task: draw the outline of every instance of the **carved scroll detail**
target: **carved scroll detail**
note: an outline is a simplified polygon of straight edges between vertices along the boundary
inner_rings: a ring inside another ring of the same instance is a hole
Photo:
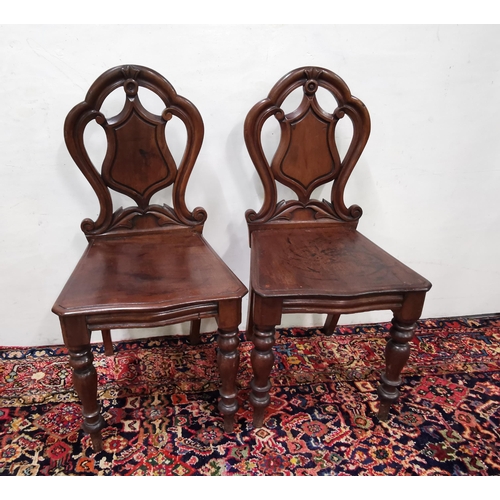
[[[321,202],[314,200],[305,203],[293,200],[289,201],[285,201],[283,200],[277,204],[275,213],[269,220],[286,220],[290,221],[295,220],[312,220],[333,219],[338,221],[342,220],[335,211],[335,210],[332,204],[325,200]]]

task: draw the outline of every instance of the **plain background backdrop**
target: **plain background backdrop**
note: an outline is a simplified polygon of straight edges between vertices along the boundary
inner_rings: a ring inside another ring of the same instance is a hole
[[[71,108],[81,101],[92,82],[109,67],[128,63],[149,66],[164,75],[178,91],[197,106],[205,122],[205,140],[187,191],[188,207],[203,206],[209,213],[204,236],[240,279],[248,285],[249,259],[248,238],[244,213],[247,208],[260,209],[263,190],[243,143],[243,122],[249,109],[267,94],[274,83],[287,72],[302,65],[321,65],[339,74],[369,109],[372,121],[371,138],[346,188],[346,202],[359,204],[364,210],[358,230],[432,282],[422,317],[434,317],[491,313],[500,310],[500,220],[499,199],[500,177],[500,26],[492,25],[57,25],[0,25],[0,64],[2,79],[0,131],[0,346],[60,344],[62,340],[57,317],[51,313],[52,305],[87,244],[79,226],[83,218],[98,216],[97,197],[67,153],[62,134],[63,121]],[[390,312],[341,316],[340,324],[390,320]],[[321,315],[283,316],[283,325],[320,325],[325,317]],[[146,332],[129,330],[115,334],[114,339],[144,336]],[[186,325],[155,330],[155,334],[187,332]],[[98,133],[88,136],[99,158]],[[202,330],[215,330],[215,321],[203,321]],[[248,304],[244,300],[242,329]],[[181,130],[173,135],[182,139]]]

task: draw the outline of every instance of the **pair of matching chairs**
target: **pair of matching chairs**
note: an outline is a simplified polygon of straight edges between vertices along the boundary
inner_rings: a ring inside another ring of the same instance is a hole
[[[101,208],[96,220],[85,219],[81,226],[89,244],[52,309],[60,320],[64,342],[68,350],[74,385],[82,404],[83,428],[91,436],[94,452],[102,449],[101,431],[105,426],[97,398],[97,376],[90,344],[92,331],[101,331],[106,354],[113,354],[110,330],[122,328],[155,327],[189,321],[191,343],[199,342],[201,318],[215,317],[218,326],[217,361],[221,379],[219,407],[226,432],[233,432],[237,401],[238,349],[242,299],[248,290],[209,245],[201,233],[208,214],[200,206],[191,211],[185,203],[185,190],[203,141],[204,127],[199,111],[190,101],[179,95],[165,78],[146,66],[118,66],[102,74],[90,88],[84,101],[70,111],[63,131],[70,154],[95,191]],[[324,334],[332,334],[342,313],[389,309],[395,313],[386,350],[386,367],[378,391],[380,400],[379,419],[387,419],[390,406],[399,398],[400,375],[409,355],[409,344],[431,283],[370,242],[356,228],[362,212],[359,206],[345,207],[343,196],[345,185],[371,133],[369,115],[363,103],[352,96],[345,82],[331,71],[314,66],[292,70],[273,87],[267,98],[254,105],[245,120],[244,133],[246,145],[264,188],[264,204],[258,213],[250,209],[245,213],[250,235],[251,257],[247,338],[254,343],[251,359],[254,375],[251,385],[250,401],[254,409],[253,426],[262,426],[266,407],[270,404],[270,374],[274,360],[273,350],[275,329],[284,313],[327,313]],[[84,131],[93,119],[104,129],[108,146],[100,171],[95,168],[85,147]],[[175,115],[186,127],[186,142],[183,157],[177,166],[166,139],[167,124]],[[272,163],[268,163],[262,143],[263,124],[272,117],[278,119],[281,135]],[[345,115],[352,121],[352,140],[342,160],[336,144],[336,125]],[[124,107],[116,116],[106,117],[101,110],[105,98],[121,87],[124,93]],[[141,87],[155,93],[165,105],[161,115],[152,114],[141,104]],[[335,109],[326,112],[317,101],[317,89],[324,88],[336,99]],[[299,88],[303,99],[295,110],[286,114],[281,107],[286,97]],[[172,206],[151,204],[152,195],[172,185]],[[311,199],[314,189],[333,180],[331,201]],[[134,200],[135,206],[114,209],[110,188]],[[276,181],[293,190],[298,199],[278,202]]]

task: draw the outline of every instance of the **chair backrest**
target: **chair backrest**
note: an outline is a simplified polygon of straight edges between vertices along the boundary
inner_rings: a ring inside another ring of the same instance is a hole
[[[340,77],[327,69],[316,67],[302,67],[292,71],[279,80],[270,92],[267,98],[257,103],[248,113],[244,128],[246,146],[264,187],[264,202],[260,211],[248,210],[246,216],[250,232],[254,229],[285,224],[326,224],[343,222],[355,225],[362,214],[361,208],[356,205],[346,207],[344,200],[345,185],[368,140],[370,129],[370,119],[367,109],[361,101],[352,96],[348,87]],[[265,156],[261,136],[264,123],[273,116],[279,121],[281,134],[280,141],[270,165]],[[345,116],[349,117],[353,129],[351,143],[344,157],[341,161],[336,142],[335,133],[337,123]],[[298,108],[287,114],[280,108],[286,98],[300,86],[304,96]],[[337,104],[336,108],[330,112],[325,111],[318,102],[316,94],[320,86],[332,94]],[[314,188],[334,180],[331,193],[331,201],[310,199]],[[292,189],[297,196],[298,200],[277,201],[276,181]]]
[[[100,213],[97,220],[85,219],[81,226],[88,239],[108,234],[154,232],[174,228],[189,227],[201,232],[207,216],[205,210],[199,207],[189,212],[185,202],[186,186],[203,141],[204,129],[202,118],[196,107],[188,100],[178,95],[173,87],[163,76],[151,69],[135,65],[113,67],[100,76],[89,89],[84,101],[73,108],[67,116],[64,127],[65,142],[72,157],[94,189],[100,204]],[[93,119],[105,130],[107,150],[99,172],[93,164],[84,143],[84,130]],[[184,153],[178,167],[171,153],[165,135],[167,123],[175,115],[185,124],[187,136]],[[116,116],[106,117],[100,110],[108,94],[123,86],[124,96],[124,107]],[[159,116],[145,109],[139,98],[141,86],[153,92],[163,101],[165,108]],[[151,197],[160,190],[172,185],[172,205],[150,205]],[[133,199],[138,205],[114,210],[110,188]]]

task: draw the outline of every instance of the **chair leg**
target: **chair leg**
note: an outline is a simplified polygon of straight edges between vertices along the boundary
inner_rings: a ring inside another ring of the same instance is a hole
[[[407,362],[410,354],[410,347],[409,343],[413,338],[415,329],[422,310],[425,294],[421,292],[418,293],[408,294],[400,311],[396,311],[392,322],[392,326],[390,330],[390,338],[386,346],[385,352],[386,364],[386,370],[381,376],[381,383],[378,388],[378,393],[380,401],[378,416],[379,419],[384,421],[388,419],[389,412],[391,405],[399,399],[400,393],[398,388],[402,385],[401,373]]]
[[[323,333],[328,336],[332,336],[334,332],[339,320],[340,316],[340,314],[328,314],[323,328]]]
[[[70,318],[61,318],[61,324],[63,331],[64,340],[69,352],[70,359],[69,363],[73,371],[73,384],[82,404],[82,414],[84,420],[82,426],[83,430],[90,434],[94,451],[96,453],[102,450],[102,439],[101,430],[107,425],[100,412],[100,406],[97,399],[97,374],[93,364],[93,356],[90,343],[90,334],[87,328],[84,317],[72,317]]]
[[[104,329],[103,328],[102,333],[103,342],[105,350],[105,355],[107,356],[111,356],[115,353],[114,352],[111,336],[111,333],[109,329]]]
[[[249,288],[248,310],[247,323],[246,327],[245,336],[248,341],[252,341],[253,337],[254,322],[253,318],[254,296],[253,287],[252,289],[251,284]]]
[[[378,392],[380,400],[380,405],[378,415],[379,420],[387,420],[391,405],[398,400],[400,394],[398,388],[402,383],[400,376],[402,370],[406,364],[410,354],[410,347],[408,343],[412,338],[417,323],[407,323],[401,322],[394,318],[392,322],[392,326],[390,330],[391,339],[388,341],[385,352],[386,364],[386,370],[381,376],[382,383],[378,388]]]
[[[234,416],[238,409],[238,394],[236,381],[239,365],[239,333],[238,326],[241,320],[241,299],[219,302],[218,329],[218,344],[217,359],[221,382],[221,386],[219,390],[220,398],[218,406],[219,410],[224,417],[224,431],[229,433],[234,431]]]
[[[197,320],[193,320],[191,321],[189,338],[190,340],[191,345],[197,345],[201,342],[200,335],[201,321],[202,320],[198,319]]]
[[[238,347],[239,343],[237,326],[226,330],[218,329],[218,351],[217,358],[219,371],[221,379],[221,386],[219,391],[220,399],[218,406],[219,410],[224,417],[224,428],[225,432],[233,432],[234,428],[234,416],[238,408],[236,379],[239,365],[239,356]]]
[[[89,433],[91,437],[93,448],[95,453],[102,451],[102,438],[101,431],[106,425],[104,420],[100,412],[100,406],[97,400],[97,374],[93,365],[93,357],[90,345],[74,349],[69,349],[70,361],[70,365],[73,370],[73,381],[75,389],[78,394],[83,406],[82,413],[84,421],[82,426],[85,432]]]
[[[255,428],[262,427],[264,418],[265,410],[270,404],[270,392],[271,385],[269,377],[273,366],[275,357],[273,352],[273,348],[275,341],[275,325],[279,324],[281,320],[283,302],[281,298],[264,298],[254,293],[253,302],[253,317],[255,324],[253,328],[253,339],[254,347],[251,353],[251,360],[254,377],[250,384],[251,390],[249,399],[254,409],[253,424]]]
[[[270,397],[269,393],[271,386],[269,378],[274,362],[275,357],[272,349],[275,342],[275,327],[268,327],[264,328],[257,325],[254,329],[254,333],[253,338],[254,348],[251,353],[251,360],[254,376],[251,382],[251,392],[249,398],[254,409],[253,420],[253,425],[255,428],[262,427],[263,423],[265,410],[270,404]]]

